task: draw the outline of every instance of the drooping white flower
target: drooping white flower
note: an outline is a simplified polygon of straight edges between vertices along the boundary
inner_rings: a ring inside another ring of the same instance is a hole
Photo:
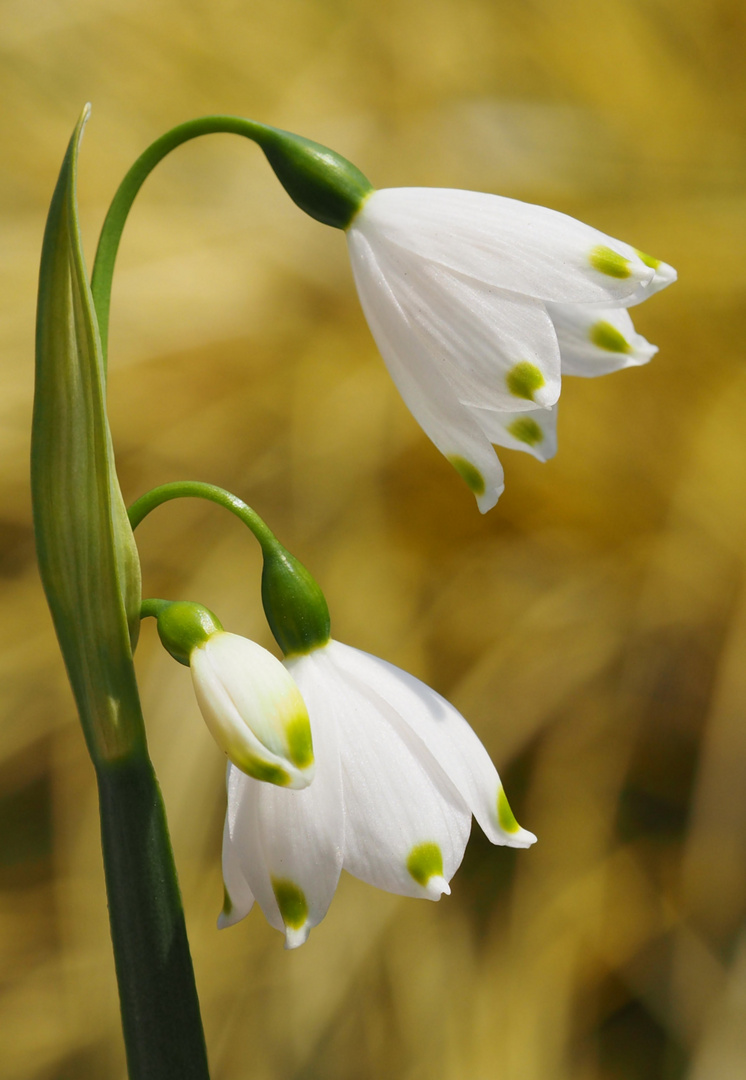
[[[346,228],[353,271],[364,313],[387,366],[403,398],[424,431],[464,478],[483,513],[494,505],[503,489],[503,472],[490,443],[525,449],[544,459],[554,450],[553,418],[540,415],[558,402],[562,374],[594,375],[645,362],[657,350],[636,333],[624,308],[637,304],[676,279],[674,269],[570,217],[553,210],[494,195],[449,189],[404,188],[373,190]],[[527,414],[528,423],[516,423],[516,414]]]
[[[259,781],[293,789],[306,788],[314,777],[314,756],[308,711],[296,683],[281,662],[264,648],[246,638],[219,630],[190,650],[189,663],[198,704],[209,729],[220,747],[239,770]]]
[[[289,656],[284,662],[300,689],[310,714],[316,757],[316,777],[308,789],[294,791],[259,782],[228,766],[228,803],[223,842],[223,871],[227,901],[218,926],[229,926],[246,916],[256,898],[271,925],[285,933],[287,948],[301,945],[329,908],[342,867],[364,881],[393,893],[436,900],[450,889],[448,883],[462,860],[473,814],[492,843],[528,848],[537,838],[515,822],[498,775],[482,743],[458,711],[422,682],[384,661],[332,640],[302,655]]]

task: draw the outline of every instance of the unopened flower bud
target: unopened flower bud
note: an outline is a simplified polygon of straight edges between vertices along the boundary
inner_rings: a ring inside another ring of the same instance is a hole
[[[314,762],[310,722],[306,706],[295,682],[284,666],[268,651],[249,639],[224,631],[216,617],[201,605],[183,602],[164,603],[157,615],[159,634],[164,645],[175,659],[189,665],[198,704],[209,729],[218,744],[237,768],[255,779],[290,788],[306,788],[313,778]]]

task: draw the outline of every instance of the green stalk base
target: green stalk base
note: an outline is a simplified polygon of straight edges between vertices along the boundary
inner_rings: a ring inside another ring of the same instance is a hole
[[[161,794],[151,762],[144,756],[99,766],[97,770],[100,804],[102,843],[111,928],[130,1080],[209,1080],[206,1049],[182,905]]]

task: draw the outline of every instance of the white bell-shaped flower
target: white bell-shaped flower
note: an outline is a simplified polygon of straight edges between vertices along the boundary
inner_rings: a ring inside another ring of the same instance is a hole
[[[544,459],[554,450],[553,417],[545,430],[536,411],[550,409],[559,398],[562,374],[596,375],[648,360],[656,350],[635,332],[625,308],[637,304],[676,279],[674,269],[562,213],[500,196],[459,190],[420,188],[377,189],[366,197],[347,230],[352,267],[363,310],[388,369],[413,416],[474,492],[483,513],[494,505],[503,489],[503,472],[490,443],[525,449]],[[509,432],[518,413],[528,413],[532,424],[515,425],[519,435]]]
[[[285,664],[300,689],[310,714],[317,765],[313,785],[295,792],[258,782],[228,766],[228,804],[223,843],[223,870],[227,899],[218,925],[229,926],[246,916],[256,897],[270,924],[285,933],[287,948],[301,945],[329,908],[342,867],[364,881],[393,893],[436,900],[450,889],[448,883],[461,863],[474,815],[491,842],[516,847],[530,847],[536,836],[520,827],[513,816],[497,772],[480,740],[459,712],[424,683],[386,662],[333,640],[307,653],[286,658]]]

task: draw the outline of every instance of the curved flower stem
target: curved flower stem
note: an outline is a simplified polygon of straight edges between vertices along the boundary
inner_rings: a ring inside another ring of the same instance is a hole
[[[133,530],[155,508],[170,500],[185,497],[195,497],[211,501],[227,509],[237,516],[250,530],[259,542],[264,552],[278,547],[278,541],[261,517],[250,507],[239,498],[226,490],[212,484],[196,481],[179,481],[162,485],[148,492],[135,501],[128,510],[129,519]]]
[[[274,637],[285,655],[308,652],[328,642],[330,635],[330,618],[326,599],[312,575],[277,539],[266,524],[253,509],[233,494],[217,486],[197,481],[181,481],[160,486],[145,494],[130,507],[128,513],[133,530],[151,510],[165,502],[182,497],[195,497],[207,499],[231,511],[250,529],[262,548],[263,562],[261,591],[264,610]],[[141,618],[158,614],[162,600],[147,600],[141,608]]]
[[[153,617],[157,619],[161,612],[165,610],[170,605],[170,601],[156,598],[149,598],[142,601],[140,615],[141,619],[149,617]]]
[[[261,145],[274,134],[274,128],[245,118],[226,115],[213,115],[195,119],[177,126],[154,142],[140,156],[131,167],[117,190],[102,227],[91,278],[91,288],[96,311],[104,360],[106,365],[110,303],[114,266],[124,226],[133,202],[146,178],[159,162],[173,150],[185,142],[205,134],[224,133],[241,135]]]

